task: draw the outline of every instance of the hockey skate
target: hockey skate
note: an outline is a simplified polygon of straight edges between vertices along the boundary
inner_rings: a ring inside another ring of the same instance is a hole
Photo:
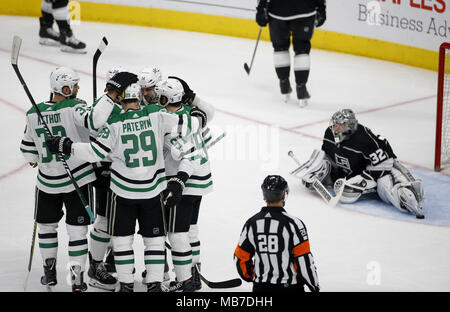
[[[44,270],[44,276],[41,277],[41,284],[45,286],[47,286],[47,291],[52,291],[52,287],[56,285],[57,284],[56,271],[56,259],[54,258],[49,258],[45,260],[45,265],[43,266]]]
[[[71,266],[70,270],[71,274],[72,290],[72,292],[83,292],[87,290],[87,285],[88,284],[84,283],[83,278],[84,272],[81,271],[81,266],[79,265],[73,265],[75,266]]]
[[[162,285],[162,283],[160,282],[152,282],[147,284],[147,292],[163,292]]]
[[[52,26],[53,22],[52,20],[49,21],[42,17],[40,18],[39,19],[40,23],[39,36],[39,42],[41,45],[52,46],[60,46],[60,34],[54,30]]]
[[[108,273],[103,262],[101,261],[97,261],[93,260],[91,255],[89,252],[89,256],[90,266],[88,271],[88,275],[90,278],[89,285],[93,287],[111,291],[114,291],[116,287],[117,279]]]
[[[59,38],[61,45],[61,51],[71,53],[83,54],[87,53],[86,49],[86,44],[76,39],[71,30],[61,29],[60,38]]]
[[[308,100],[310,97],[305,84],[299,84],[296,86],[297,98],[299,107],[302,108],[308,105]]]
[[[134,283],[126,283],[120,282],[120,287],[118,291],[119,292],[134,292]]]
[[[282,99],[285,103],[289,101],[290,97],[290,95],[292,92],[292,90],[289,79],[280,79],[280,90],[282,95]]]
[[[194,292],[196,289],[196,287],[192,278],[190,278],[187,280],[182,282],[174,281],[170,283],[170,285],[166,291],[171,292]]]

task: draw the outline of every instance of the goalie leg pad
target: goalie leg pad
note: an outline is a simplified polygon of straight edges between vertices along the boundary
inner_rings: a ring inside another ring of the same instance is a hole
[[[415,193],[414,187],[421,189],[421,183],[415,183],[414,185],[410,182],[401,182],[395,183],[394,175],[389,174],[377,180],[378,185],[377,190],[378,195],[384,202],[389,203],[393,205],[398,209],[403,212],[409,212],[417,215],[422,213],[422,209],[419,202],[418,198]]]

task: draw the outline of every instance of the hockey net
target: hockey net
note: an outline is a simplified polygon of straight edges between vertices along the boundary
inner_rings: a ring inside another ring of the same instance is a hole
[[[440,46],[439,57],[438,88],[437,105],[436,133],[435,154],[435,171],[439,171],[450,167],[450,43],[444,43]]]

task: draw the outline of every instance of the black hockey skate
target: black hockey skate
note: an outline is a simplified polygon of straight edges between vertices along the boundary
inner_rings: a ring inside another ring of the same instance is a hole
[[[93,260],[91,255],[89,252],[89,256],[90,266],[88,271],[88,275],[90,278],[89,285],[93,287],[111,291],[114,291],[116,287],[117,279],[108,273],[103,262],[101,261],[97,261]]]
[[[79,265],[74,265],[76,266],[71,266],[70,270],[71,272],[72,292],[83,292],[87,290],[87,285],[88,284],[84,283],[83,278],[84,272],[81,271],[81,266]]]
[[[288,78],[286,79],[280,79],[280,91],[282,95],[283,101],[286,102],[289,100],[292,90],[289,79]]]
[[[304,106],[308,105],[308,100],[310,97],[306,87],[306,84],[297,84],[296,88],[298,103],[301,108],[306,107]]]
[[[160,282],[152,282],[147,284],[147,292],[163,292],[162,285],[162,283]]]
[[[45,263],[43,267],[44,269],[44,276],[41,277],[41,284],[45,286],[49,287],[55,286],[57,283],[56,270],[56,259],[54,258],[49,258],[45,260]],[[50,288],[48,289],[51,290]]]
[[[181,282],[176,281],[172,282],[171,281],[169,288],[165,291],[172,292],[195,292],[196,288],[196,287],[192,278],[189,279],[185,281]]]
[[[87,53],[86,49],[86,44],[82,42],[75,38],[72,31],[69,29],[60,29],[60,38],[59,38],[61,45],[61,51],[70,53],[74,53],[83,54]]]
[[[134,292],[134,283],[126,283],[120,282],[120,285],[119,292]]]
[[[51,21],[47,21],[42,17],[40,18],[39,19],[40,23],[39,38],[39,42],[41,45],[52,46],[60,46],[60,34],[56,31],[54,30],[52,26],[53,22]]]

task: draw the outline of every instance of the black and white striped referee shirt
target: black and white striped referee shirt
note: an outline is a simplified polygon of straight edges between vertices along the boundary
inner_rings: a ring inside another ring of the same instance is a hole
[[[246,281],[257,283],[266,283],[282,285],[282,284],[293,285],[300,282],[306,284],[310,290],[319,291],[319,286],[317,274],[310,248],[306,227],[301,220],[289,214],[282,207],[264,207],[246,222],[241,233],[239,243],[235,251],[234,257],[239,275]]]

